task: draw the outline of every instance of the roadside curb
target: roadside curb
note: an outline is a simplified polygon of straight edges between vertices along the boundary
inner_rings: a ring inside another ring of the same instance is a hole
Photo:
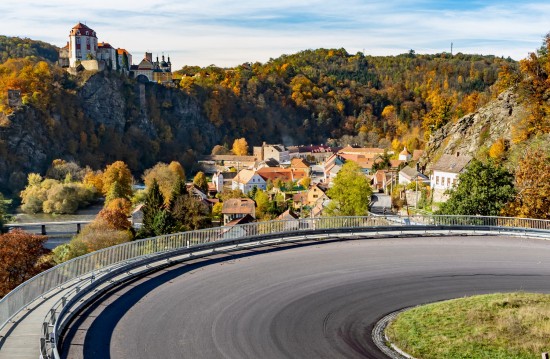
[[[393,359],[416,359],[403,351],[398,347],[394,344],[389,341],[385,333],[385,330],[390,323],[401,313],[410,309],[414,307],[408,307],[391,313],[385,316],[377,322],[373,329],[372,333],[372,337],[373,341],[378,348],[385,354],[389,357]]]

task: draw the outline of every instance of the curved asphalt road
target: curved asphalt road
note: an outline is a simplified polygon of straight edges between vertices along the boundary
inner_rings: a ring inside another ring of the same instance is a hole
[[[385,314],[407,306],[468,295],[501,291],[533,291],[550,293],[550,241],[488,236],[484,237],[448,237],[356,240],[295,246],[291,249],[252,250],[235,257],[228,256],[181,265],[138,280],[109,293],[83,313],[66,334],[63,357],[78,358],[266,358],[384,358],[371,341],[372,326]]]

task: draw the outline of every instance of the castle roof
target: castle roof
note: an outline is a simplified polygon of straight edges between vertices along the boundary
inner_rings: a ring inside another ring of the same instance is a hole
[[[84,24],[83,24],[79,22],[78,24],[74,26],[71,30],[70,35],[76,35],[87,36],[96,37],[96,35],[95,31]]]
[[[100,42],[99,44],[98,42],[98,48],[114,48],[108,43],[104,42]]]
[[[125,54],[129,55],[130,54],[127,50],[122,48],[118,48],[117,51],[118,54],[120,55]]]

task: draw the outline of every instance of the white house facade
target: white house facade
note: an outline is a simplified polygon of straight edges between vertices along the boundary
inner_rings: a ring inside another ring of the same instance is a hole
[[[462,173],[468,164],[473,158],[469,156],[462,156],[458,155],[443,155],[435,165],[433,166],[430,178],[432,188],[436,190],[447,190],[452,188],[457,185],[459,173]]]
[[[267,184],[265,180],[258,174],[252,170],[245,169],[240,171],[238,175],[232,180],[232,190],[240,189],[244,194],[247,194],[255,187],[262,190],[266,190]]]

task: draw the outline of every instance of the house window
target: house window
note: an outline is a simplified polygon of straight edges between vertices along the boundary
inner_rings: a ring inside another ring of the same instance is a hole
[[[81,58],[81,51],[79,50],[76,51],[76,56],[77,58]]]
[[[436,176],[436,185],[439,185],[439,176]]]
[[[452,182],[453,184],[453,186],[455,186],[457,181],[456,178],[452,180],[454,181]]]
[[[80,37],[76,37],[76,44],[80,44]]]
[[[315,194],[314,193],[313,198],[318,198],[318,196],[319,195]]]
[[[447,186],[450,187],[451,181],[451,179],[449,178],[447,178]]]

